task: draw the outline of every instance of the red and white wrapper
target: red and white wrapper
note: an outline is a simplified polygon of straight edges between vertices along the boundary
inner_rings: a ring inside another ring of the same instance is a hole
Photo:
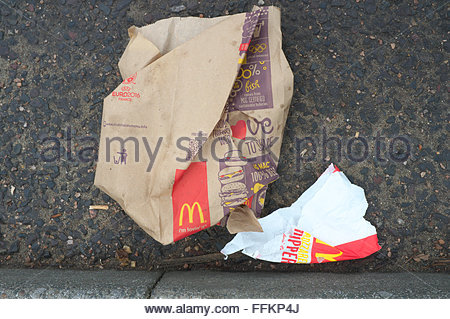
[[[245,254],[254,258],[273,262],[290,263],[318,263],[363,258],[372,254],[382,248],[378,244],[376,229],[364,217],[368,205],[362,188],[351,183],[344,174],[332,163],[313,185],[302,194],[299,199],[289,207],[279,209],[266,217],[259,219],[264,232],[240,232],[221,251],[225,256],[241,250]]]

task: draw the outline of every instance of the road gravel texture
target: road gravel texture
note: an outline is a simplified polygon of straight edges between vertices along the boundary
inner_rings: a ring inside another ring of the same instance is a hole
[[[180,0],[158,1],[0,0],[0,266],[41,268],[186,269],[355,272],[360,271],[448,271],[448,189],[450,185],[448,168],[449,152],[448,144],[449,118],[448,110],[449,2],[417,0],[401,1],[346,0],[260,1],[184,1]],[[295,91],[286,127],[279,167],[280,178],[269,187],[264,215],[294,202],[318,177],[332,161],[354,182],[364,188],[369,204],[366,217],[377,229],[382,250],[366,259],[317,265],[291,265],[262,262],[239,254],[225,262],[217,252],[233,237],[226,230],[217,226],[165,247],[144,233],[113,200],[93,186],[96,150],[99,137],[103,100],[121,82],[117,64],[128,42],[127,28],[133,25],[140,26],[173,16],[195,16],[212,17],[249,11],[256,3],[281,7],[284,50],[295,75]],[[109,205],[109,210],[88,210],[94,204]],[[48,156],[44,162],[41,152]]]

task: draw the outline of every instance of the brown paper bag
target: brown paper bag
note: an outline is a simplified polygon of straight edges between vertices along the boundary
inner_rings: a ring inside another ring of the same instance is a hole
[[[229,232],[250,231],[262,231],[257,219],[263,206],[267,185],[278,178],[276,171],[283,132],[293,90],[293,76],[281,48],[280,11],[274,7],[255,8],[252,12],[210,19],[194,18],[169,18],[141,28],[129,28],[130,41],[119,63],[119,67],[124,80],[104,101],[101,136],[95,184],[119,203],[124,210],[151,236],[162,243],[167,244],[216,224],[228,225]]]

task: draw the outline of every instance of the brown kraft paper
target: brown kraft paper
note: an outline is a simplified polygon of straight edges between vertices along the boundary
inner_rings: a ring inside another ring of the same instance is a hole
[[[227,225],[230,232],[262,231],[257,219],[263,207],[267,185],[278,178],[276,171],[284,128],[293,92],[293,74],[281,48],[280,10],[275,7],[255,7],[252,12],[208,19],[190,17],[165,19],[141,28],[131,27],[129,31],[130,41],[119,63],[120,72],[124,80],[104,101],[98,163],[96,168],[95,185],[117,201],[128,215],[153,238],[165,245],[216,224]]]

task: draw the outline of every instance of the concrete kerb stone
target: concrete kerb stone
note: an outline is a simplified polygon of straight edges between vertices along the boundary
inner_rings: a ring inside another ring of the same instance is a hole
[[[448,298],[450,289],[450,276],[446,274],[416,273],[358,273],[348,274],[326,273],[275,273],[261,272],[243,273],[232,273],[212,271],[193,271],[191,272],[166,272],[153,291],[150,298],[287,298],[414,298]]]
[[[49,269],[45,270],[33,269],[0,269],[0,298],[65,298],[69,299],[76,298],[95,298],[104,299],[131,298],[138,299],[147,297],[149,293],[149,289],[160,279],[162,272],[129,271],[105,270],[91,271],[69,270],[61,270]]]
[[[103,270],[89,271],[76,270],[0,269],[0,298],[93,298],[106,299],[133,298],[137,299],[146,298],[158,299],[165,298],[293,298],[449,298],[450,280],[449,274],[433,273],[358,273],[347,274],[335,273],[303,273],[249,272],[236,273],[212,271],[188,271],[160,272]]]

